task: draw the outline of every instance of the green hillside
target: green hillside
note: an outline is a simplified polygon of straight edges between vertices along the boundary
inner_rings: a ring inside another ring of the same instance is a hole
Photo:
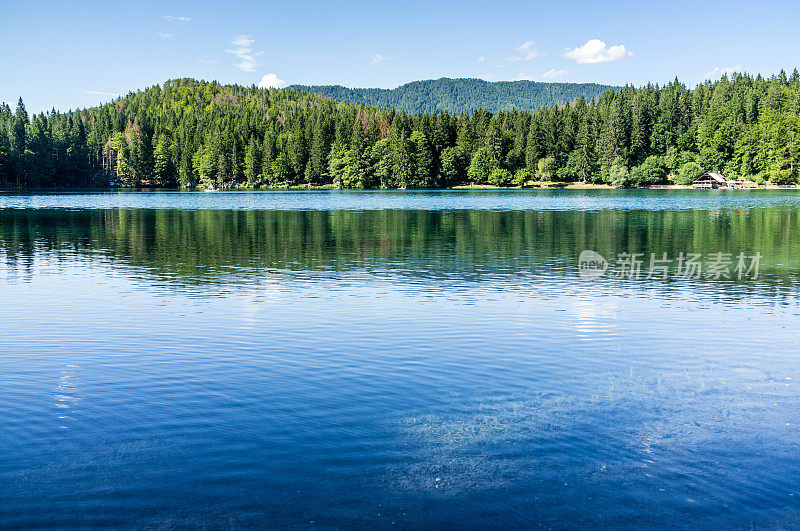
[[[294,85],[288,88],[316,93],[341,101],[393,109],[410,113],[434,113],[438,111],[448,111],[452,113],[470,112],[479,108],[494,112],[514,109],[531,111],[540,107],[558,105],[576,100],[582,96],[589,101],[598,98],[608,89],[617,87],[592,83],[552,83],[525,81],[488,82],[480,79],[456,79],[442,78],[435,80],[416,81],[391,89],[363,88],[348,88],[338,85],[322,85],[310,86]]]
[[[717,171],[729,178],[739,177],[776,183],[793,183],[800,179],[800,74],[796,70],[788,77],[784,71],[769,78],[737,74],[690,88],[676,80],[666,85],[608,89],[598,99],[579,98],[570,104],[545,106],[535,110],[413,113],[343,102],[303,91],[246,87],[185,79],[174,80],[139,91],[97,107],[64,113],[56,111],[29,116],[21,98],[14,108],[0,103],[0,187],[66,187],[116,183],[129,186],[201,186],[227,187],[331,186],[345,188],[435,188],[467,183],[502,185],[522,184],[530,180],[609,183],[618,186],[640,186],[666,183],[670,174],[676,183],[688,183],[705,171]]]

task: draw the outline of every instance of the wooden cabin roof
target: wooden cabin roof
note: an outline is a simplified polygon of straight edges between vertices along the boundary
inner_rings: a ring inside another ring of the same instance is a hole
[[[694,182],[704,182],[715,181],[722,184],[728,183],[727,182],[724,176],[718,173],[714,172],[707,172],[700,177]]]

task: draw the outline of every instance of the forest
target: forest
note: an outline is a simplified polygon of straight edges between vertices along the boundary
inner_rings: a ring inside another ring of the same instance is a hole
[[[392,89],[364,88],[348,88],[338,85],[325,85],[313,86],[293,85],[287,88],[316,93],[333,99],[362,105],[383,107],[414,114],[447,111],[453,113],[470,112],[480,108],[493,113],[512,109],[532,111],[540,107],[558,105],[576,100],[581,96],[590,101],[601,96],[606,90],[619,87],[589,83],[534,82],[525,80],[489,82],[481,79],[441,78],[434,80],[427,80],[411,82]]]
[[[338,101],[318,94],[288,89],[262,89],[186,79],[171,80],[94,108],[64,112],[50,111],[29,116],[21,97],[15,107],[0,105],[0,187],[126,186],[251,188],[298,186],[328,186],[344,188],[436,188],[468,183],[510,186],[536,181],[607,183],[620,187],[689,183],[704,171],[718,171],[729,177],[782,184],[797,182],[800,151],[800,75],[796,70],[788,77],[785,72],[769,77],[736,74],[689,88],[677,79],[663,86],[651,85],[607,90],[595,99],[578,98],[568,103],[533,110],[415,113]]]

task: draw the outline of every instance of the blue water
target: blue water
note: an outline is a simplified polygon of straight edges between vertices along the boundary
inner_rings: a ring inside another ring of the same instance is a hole
[[[566,190],[542,193],[168,193],[0,195],[0,528],[66,527],[349,528],[512,527],[800,527],[800,417],[799,195],[789,192],[728,193],[576,192]],[[623,250],[761,252],[765,258],[757,280],[579,278],[576,256],[587,247],[609,255]]]
[[[349,191],[327,190],[323,191],[205,192],[158,191],[147,193],[126,191],[99,193],[4,194],[0,196],[0,208],[30,209],[35,208],[98,209],[125,208],[153,209],[294,210],[379,210],[388,209],[421,210],[476,210],[587,211],[603,209],[634,210],[741,209],[760,207],[795,209],[800,203],[800,195],[793,190],[557,190],[508,190],[379,191]]]

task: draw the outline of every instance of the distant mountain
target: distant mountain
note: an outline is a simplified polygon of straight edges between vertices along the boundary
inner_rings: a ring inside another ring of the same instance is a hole
[[[393,89],[361,88],[347,88],[340,85],[318,85],[314,86],[294,85],[288,88],[316,93],[336,100],[395,109],[412,113],[425,112],[432,113],[445,110],[456,113],[482,108],[492,112],[514,109],[531,111],[543,106],[557,105],[583,97],[590,100],[597,98],[608,89],[616,89],[620,87],[590,83],[558,83],[523,81],[488,82],[481,79],[458,79],[442,78],[435,80],[427,80],[408,83]]]

